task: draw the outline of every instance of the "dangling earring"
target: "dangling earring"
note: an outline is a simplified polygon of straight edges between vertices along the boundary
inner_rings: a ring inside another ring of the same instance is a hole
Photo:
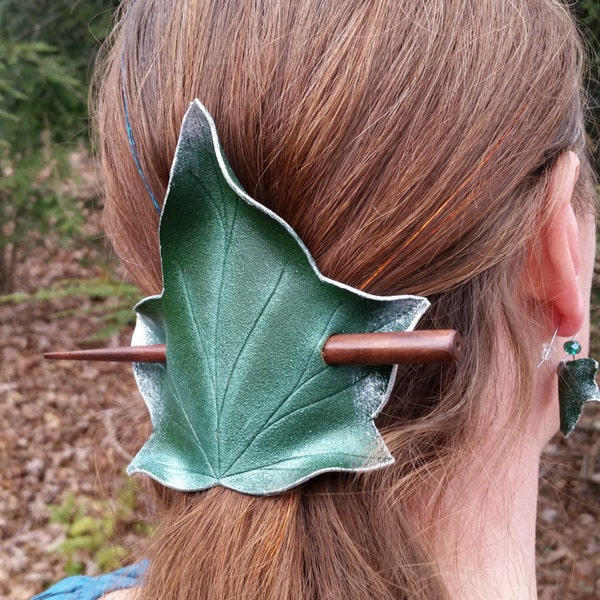
[[[568,437],[575,427],[580,417],[585,402],[592,401],[600,401],[600,391],[595,379],[599,366],[597,361],[591,358],[582,358],[575,360],[574,356],[582,350],[581,344],[574,339],[565,343],[563,347],[567,355],[558,366],[560,421],[560,429],[564,436]]]

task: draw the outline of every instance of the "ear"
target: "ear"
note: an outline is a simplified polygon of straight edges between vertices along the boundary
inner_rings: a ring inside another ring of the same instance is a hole
[[[578,274],[580,266],[580,245],[578,224],[572,205],[571,200],[579,172],[579,160],[576,154],[569,151],[560,156],[551,174],[547,192],[547,205],[552,207],[552,213],[530,253],[527,271],[529,294],[544,308],[553,330],[558,328],[558,335],[565,337],[575,335],[583,325],[585,317],[585,304],[578,280]]]

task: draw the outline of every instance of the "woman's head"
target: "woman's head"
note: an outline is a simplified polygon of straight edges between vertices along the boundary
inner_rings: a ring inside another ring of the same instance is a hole
[[[434,304],[422,326],[455,327],[467,338],[467,355],[460,371],[467,377],[458,387],[480,388],[489,379],[501,328],[513,344],[515,368],[527,379],[535,333],[524,340],[521,333],[530,317],[517,293],[528,249],[553,213],[547,196],[548,176],[558,156],[567,150],[584,151],[580,89],[582,50],[567,9],[557,0],[417,2],[343,0],[329,4],[318,1],[209,1],[167,2],[149,0],[125,4],[121,24],[100,85],[98,120],[106,182],[105,213],[109,235],[130,274],[149,293],[161,289],[157,228],[158,217],[131,153],[128,131],[133,137],[144,176],[158,199],[163,198],[183,114],[193,98],[199,97],[213,115],[228,159],[247,192],[284,218],[300,235],[325,275],[376,294],[412,293],[428,296]],[[433,378],[432,399],[424,410],[438,405],[437,378]],[[415,385],[429,389],[422,374]],[[404,412],[413,421],[415,412]]]
[[[365,577],[364,597],[388,598],[384,591],[401,585],[416,592],[418,576],[399,565],[425,559],[406,539],[412,526],[403,513],[419,493],[418,483],[442,481],[451,475],[458,451],[500,415],[503,424],[518,408],[495,402],[498,375],[512,381],[521,397],[530,384],[540,330],[523,339],[534,315],[519,291],[528,250],[553,213],[546,194],[550,173],[559,155],[570,149],[582,155],[581,47],[567,8],[557,0],[484,0],[374,1],[195,0],[181,1],[141,0],[124,4],[120,25],[98,82],[97,118],[106,183],[105,210],[108,234],[130,274],[148,293],[161,291],[156,212],[131,154],[128,129],[133,137],[144,176],[158,200],[164,195],[181,120],[190,102],[197,96],[214,116],[226,155],[246,191],[285,219],[299,234],[325,275],[376,294],[414,293],[428,296],[433,304],[422,326],[457,328],[466,339],[466,356],[459,367],[404,368],[399,374],[396,394],[379,421],[396,462],[394,468],[352,479],[334,476],[307,486],[291,500],[269,501],[277,525],[254,537],[268,537],[273,529],[277,551],[289,546],[289,566],[298,555],[307,569],[325,568],[302,559],[304,546],[316,552],[321,540],[311,538],[299,521],[309,519],[313,527],[336,518],[337,537],[330,541]],[[182,500],[178,511],[213,510],[217,491]],[[289,529],[306,545],[289,545],[277,536]],[[510,351],[510,364],[498,365],[500,339]],[[584,157],[579,195],[590,180]],[[335,585],[329,571],[320,584],[311,570],[313,585]],[[244,515],[251,520],[256,503],[244,501]],[[339,491],[355,498],[354,504],[335,500]],[[357,530],[345,538],[338,533],[346,526]],[[389,535],[391,521],[402,534]],[[276,555],[268,550],[262,567]]]

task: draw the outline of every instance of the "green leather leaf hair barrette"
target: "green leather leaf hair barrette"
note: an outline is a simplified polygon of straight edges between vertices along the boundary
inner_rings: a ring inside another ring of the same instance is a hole
[[[412,330],[429,303],[425,298],[410,296],[376,297],[322,276],[302,241],[282,219],[249,197],[235,178],[220,147],[214,123],[205,108],[195,100],[184,118],[160,223],[163,293],[138,303],[138,321],[131,347],[51,352],[43,355],[50,359],[131,361],[154,426],[153,434],[129,466],[129,473],[144,472],[167,486],[188,492],[220,485],[251,494],[261,495],[281,492],[325,471],[362,471],[389,465],[393,460],[372,420],[390,396],[395,377],[395,364],[458,361],[462,354],[462,339],[456,330]]]
[[[395,374],[395,366],[329,366],[320,354],[326,340],[335,333],[398,331],[411,330],[428,306],[427,299],[413,296],[376,297],[323,277],[302,241],[283,220],[247,195],[233,174],[222,151],[212,119],[200,101],[194,101],[183,121],[160,223],[160,239],[164,289],[160,296],[146,298],[137,305],[138,318],[133,345],[166,344],[166,364],[134,363],[135,374],[152,419],[154,432],[129,466],[128,473],[143,472],[167,486],[188,492],[220,485],[257,496],[281,492],[325,471],[359,471],[385,466],[393,460],[372,420],[389,397]]]

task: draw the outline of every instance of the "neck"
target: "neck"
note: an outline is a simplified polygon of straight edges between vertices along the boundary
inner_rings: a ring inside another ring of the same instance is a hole
[[[446,576],[452,599],[471,600],[492,597],[498,600],[533,600],[537,598],[535,575],[535,534],[539,460],[540,456],[539,441],[530,437],[521,442],[521,447],[505,452],[501,460],[486,460],[485,452],[474,453],[465,459],[464,468],[452,483],[442,502],[443,523],[439,526],[440,536],[434,540],[435,548],[441,548],[440,565]]]

